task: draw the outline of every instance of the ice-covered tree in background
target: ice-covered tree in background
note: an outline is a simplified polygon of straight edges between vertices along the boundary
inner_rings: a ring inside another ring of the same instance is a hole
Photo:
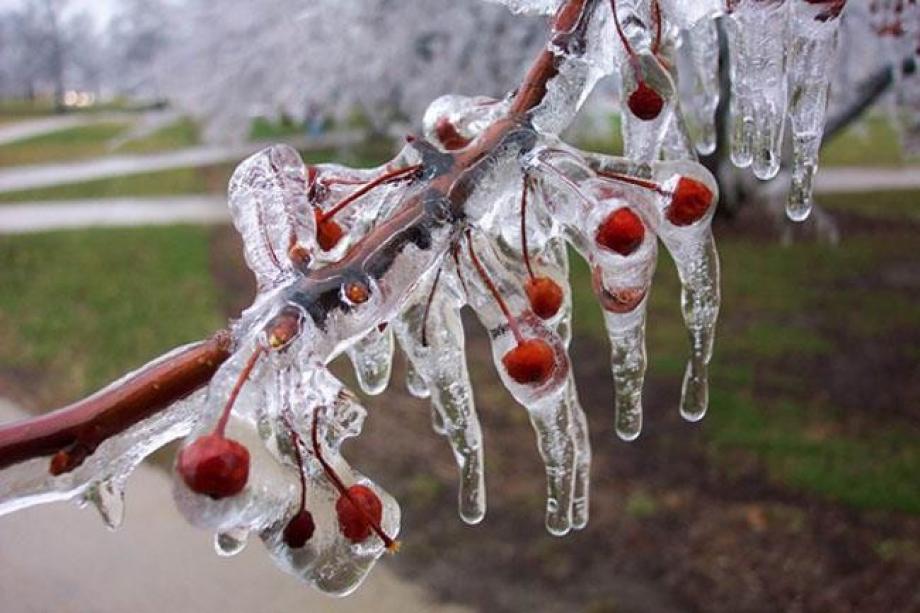
[[[158,64],[171,42],[177,18],[173,5],[166,0],[121,0],[115,13],[106,28],[104,36],[107,84],[119,93],[144,98],[160,99],[163,94],[163,77]]]
[[[170,97],[208,121],[213,138],[244,137],[249,113],[300,117],[317,112],[343,117],[359,108],[381,125],[396,117],[418,122],[427,101],[446,91],[499,97],[504,94],[540,43],[543,20],[527,9],[517,16],[478,0],[431,0],[424,3],[357,0],[344,3],[333,0],[283,0],[252,12],[250,3],[236,0],[217,4],[192,1],[178,8],[179,35],[158,68],[170,76]],[[753,171],[738,172],[730,157],[746,166],[748,153],[730,146],[755,137],[779,142],[782,129],[775,120],[762,123],[747,136],[733,139],[727,103],[721,108],[717,133],[712,111],[720,101],[736,100],[742,115],[751,107],[773,106],[769,114],[782,117],[786,105],[774,103],[788,93],[792,83],[775,82],[771,99],[748,100],[742,79],[734,79],[732,89],[717,78],[718,63],[742,76],[751,72],[744,50],[748,42],[734,35],[738,24],[761,20],[777,46],[792,40],[783,38],[785,21],[773,17],[789,10],[789,2],[765,2],[766,9],[750,8],[741,2],[731,18],[722,20],[724,45],[720,53],[701,45],[706,36],[711,44],[717,29],[710,23],[697,32],[672,37],[679,46],[674,54],[686,76],[679,84],[690,109],[685,119],[708,168],[716,173],[730,208],[778,196],[755,177],[771,177],[778,169],[780,156],[790,162],[792,147],[749,162]],[[911,77],[918,30],[912,2],[900,0],[859,0],[848,8],[839,31],[842,59],[832,70],[830,133],[835,135],[894,85],[896,92],[888,111],[907,152],[915,151],[920,141],[920,127],[916,123],[920,77]],[[605,83],[601,95],[615,97],[615,83]],[[774,80],[781,67],[774,65],[772,78],[765,70],[757,74]],[[611,107],[599,105],[600,111],[609,114]],[[808,146],[799,140],[799,153]],[[796,185],[809,178],[797,177]]]
[[[516,17],[501,7],[476,1],[428,0],[423,3],[382,0],[314,0],[280,0],[261,4],[256,12],[246,0],[230,0],[220,3],[191,0],[177,9],[174,39],[158,68],[171,75],[169,92],[172,98],[206,118],[212,135],[221,138],[245,136],[248,114],[286,115],[299,119],[316,110],[341,119],[359,110],[381,126],[395,118],[420,118],[428,102],[444,92],[502,96],[543,42],[545,27],[543,20]]]
[[[46,416],[0,428],[0,513],[52,500],[74,499],[95,505],[111,527],[122,521],[124,481],[145,456],[173,439],[186,437],[176,461],[175,502],[189,522],[214,532],[218,552],[231,556],[256,534],[279,566],[322,591],[344,595],[357,587],[383,552],[398,549],[399,505],[379,485],[350,467],[341,454],[341,442],[360,433],[366,412],[356,397],[326,367],[335,357],[348,355],[364,393],[379,394],[387,387],[396,344],[410,361],[407,386],[415,396],[431,398],[433,427],[453,451],[459,470],[458,514],[471,525],[481,521],[487,509],[482,439],[465,358],[460,309],[469,306],[487,330],[500,379],[530,417],[546,472],[546,528],[557,536],[588,526],[590,439],[570,366],[572,298],[567,278],[570,247],[588,262],[610,340],[616,432],[625,440],[635,440],[642,428],[646,304],[660,244],[670,252],[682,284],[681,306],[690,344],[678,409],[684,418],[697,422],[708,410],[708,370],[719,306],[719,262],[710,225],[718,199],[717,181],[696,157],[715,148],[720,71],[716,18],[722,18],[731,62],[728,123],[731,159],[763,180],[779,174],[785,143],[792,143],[788,215],[798,221],[808,215],[845,1],[825,0],[501,0],[516,12],[550,16],[550,35],[515,89],[502,96],[443,95],[426,106],[418,133],[389,162],[375,169],[354,169],[335,164],[304,165],[295,150],[273,146],[242,162],[230,180],[229,205],[259,290],[254,302],[230,328],[203,342],[176,349],[91,397]],[[409,71],[425,64],[417,42],[366,41],[365,66],[332,54],[331,45],[371,36],[370,18],[409,22],[415,3],[371,2],[302,5],[280,2],[268,36],[256,16],[228,10],[234,42],[189,49],[218,79],[241,81],[246,102],[284,101],[294,111],[312,90],[359,105],[374,94],[334,89],[351,70],[387,92],[378,102],[418,104]],[[578,150],[559,139],[600,79],[609,76],[618,82],[624,121],[625,157]],[[903,39],[916,36],[917,4],[878,2],[872,20],[897,20]],[[330,46],[273,42],[300,27],[298,20],[315,22],[315,35]],[[462,17],[454,3],[425,3],[426,10],[442,9],[471,32],[485,23]],[[285,64],[296,53],[288,83],[274,64]],[[897,48],[891,56],[913,61],[915,49]],[[201,4],[202,19],[220,17]],[[203,109],[222,98],[208,94]],[[887,36],[893,25],[873,26]],[[375,70],[390,71],[381,84]],[[483,84],[495,77],[483,68]]]
[[[102,84],[102,69],[106,59],[95,37],[95,26],[87,13],[70,11],[68,0],[25,0],[21,4],[0,12],[0,97],[33,99],[40,94],[50,94],[58,108],[63,108],[65,88],[75,87],[98,92]]]

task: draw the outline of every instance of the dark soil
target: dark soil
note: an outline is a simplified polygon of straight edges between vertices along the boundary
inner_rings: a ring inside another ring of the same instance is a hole
[[[613,434],[610,385],[604,348],[581,342],[573,357],[584,404],[589,414],[594,453],[591,520],[586,530],[560,539],[549,536],[542,527],[543,477],[533,438],[523,410],[498,391],[494,375],[477,372],[477,391],[488,389],[489,403],[478,397],[486,442],[489,513],[480,527],[464,526],[454,511],[454,471],[448,446],[431,431],[426,403],[411,398],[395,384],[383,398],[374,399],[365,434],[347,454],[394,492],[403,504],[405,550],[390,564],[407,577],[430,586],[445,599],[470,604],[484,611],[861,611],[920,611],[920,561],[912,549],[907,558],[886,561],[878,551],[878,543],[920,543],[920,519],[886,513],[862,515],[840,506],[791,493],[768,483],[755,464],[735,466],[731,477],[707,461],[701,430],[707,426],[684,423],[677,414],[678,381],[650,381],[646,387],[647,428],[636,443],[620,443]],[[469,358],[485,372],[490,355],[484,338],[478,333],[470,341]]]

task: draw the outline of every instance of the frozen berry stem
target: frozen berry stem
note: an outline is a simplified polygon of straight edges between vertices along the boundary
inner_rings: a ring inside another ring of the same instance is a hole
[[[294,549],[302,548],[311,539],[315,529],[315,525],[312,515],[306,508],[306,499],[307,483],[304,462],[300,447],[302,443],[300,436],[294,427],[292,419],[285,414],[282,419],[290,431],[290,441],[297,466],[300,483],[300,498],[297,512],[288,522],[282,534],[285,544]]]
[[[521,240],[521,245],[525,266],[528,274],[531,279],[536,278],[531,264],[527,242],[526,216],[527,212],[527,197],[530,183],[529,178],[525,173],[522,184],[522,188],[520,210],[521,224],[520,222]]]
[[[317,220],[320,223],[330,220],[338,213],[354,202],[378,187],[388,183],[407,178],[422,169],[422,165],[414,165],[407,167],[387,172],[367,183],[362,187],[345,198],[330,209],[319,214]]]
[[[664,106],[665,101],[661,95],[646,83],[642,71],[639,59],[625,33],[618,13],[616,0],[610,0],[616,32],[627,54],[630,68],[635,76],[637,87],[627,98],[627,105],[632,113],[642,121],[650,121],[656,119],[660,114]],[[656,55],[661,41],[661,20],[660,9],[656,1],[652,8],[656,21],[656,34],[651,51]]]
[[[422,320],[421,337],[421,344],[427,348],[428,344],[427,330],[430,313],[436,292],[438,288],[443,269],[443,265],[438,268],[438,269],[428,296],[426,302]]]
[[[471,232],[467,229],[466,238],[470,258],[478,274],[497,304],[506,319],[510,330],[518,345],[524,344],[525,340],[520,330],[516,319],[510,311],[509,307],[476,254],[473,245]]]
[[[258,347],[253,352],[247,361],[234,386],[229,395],[220,417],[214,429],[213,433],[221,436],[225,436],[226,427],[234,405],[243,387],[248,380],[253,370],[264,353],[264,348]]]

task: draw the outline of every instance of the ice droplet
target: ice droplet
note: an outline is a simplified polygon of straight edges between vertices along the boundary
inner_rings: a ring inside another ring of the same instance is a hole
[[[215,532],[214,542],[215,550],[217,554],[223,557],[231,557],[236,555],[243,551],[246,546],[248,541],[249,531],[243,528]]]

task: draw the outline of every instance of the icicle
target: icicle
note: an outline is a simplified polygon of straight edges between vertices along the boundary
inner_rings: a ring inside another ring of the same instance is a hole
[[[446,269],[435,274],[416,291],[417,299],[394,324],[402,346],[420,379],[425,382],[431,396],[433,428],[447,438],[453,450],[460,473],[458,507],[461,518],[470,525],[482,521],[486,511],[482,433],[475,407],[467,366],[464,345],[465,341],[459,310],[461,304]]]
[[[704,155],[709,155],[715,151],[717,144],[716,119],[715,115],[720,99],[721,87],[719,70],[720,54],[718,27],[715,21],[710,19],[703,19],[685,33],[691,70],[688,91],[688,104],[685,108],[688,126],[692,139],[698,152]]]
[[[759,179],[773,178],[779,171],[786,106],[785,49],[787,38],[789,4],[784,0],[772,0],[768,2],[755,2],[751,0],[740,0],[725,21],[728,34],[731,78],[730,120],[732,127],[731,149],[733,162],[741,168],[753,164],[753,172]]]
[[[83,496],[83,502],[91,504],[96,508],[106,527],[113,531],[119,528],[124,520],[124,478],[107,478],[92,485]]]
[[[835,61],[839,20],[839,14],[830,14],[827,6],[795,1],[793,11],[789,74],[790,90],[790,119],[793,149],[792,182],[786,205],[787,216],[794,221],[803,221],[809,216],[812,206],[813,181],[818,165],[818,157],[824,128],[832,68]]]
[[[697,421],[703,417],[708,407],[708,365],[712,355],[715,328],[720,302],[720,281],[718,256],[710,225],[718,199],[718,189],[714,179],[698,166],[678,162],[657,164],[655,175],[662,187],[663,194],[659,198],[660,219],[658,234],[669,251],[677,267],[682,287],[681,306],[690,341],[691,355],[684,377],[680,407],[681,416],[690,421]],[[684,201],[700,201],[699,214],[689,218],[676,208]],[[691,190],[685,187],[687,178],[697,183]]]
[[[408,360],[406,367],[406,387],[410,394],[417,398],[424,399],[430,397],[430,390],[424,380],[418,372],[412,362]]]
[[[611,345],[611,362],[615,388],[615,421],[617,435],[630,442],[639,436],[642,425],[642,390],[646,367],[645,332],[647,297],[657,261],[657,242],[641,217],[650,206],[650,198],[635,192],[633,188],[616,185],[603,185],[594,191],[600,196],[596,211],[584,228],[585,233],[593,239],[590,261],[594,268],[593,276],[595,292],[604,310],[605,323]]]
[[[469,289],[470,305],[489,331],[494,361],[504,384],[518,402],[526,408],[537,435],[539,452],[544,461],[547,477],[546,528],[552,534],[562,536],[572,529],[572,509],[575,484],[575,444],[572,437],[570,407],[563,399],[570,368],[565,348],[560,338],[526,307],[526,301],[512,275],[504,268],[491,243],[483,238],[468,234],[464,273]],[[547,363],[528,365],[523,380],[515,379],[506,360],[517,351],[529,352],[524,348],[527,342],[540,344],[547,355],[539,354]]]
[[[573,374],[570,373],[563,397],[563,401],[571,418],[571,432],[575,450],[575,473],[572,506],[572,528],[578,530],[584,529],[588,524],[590,505],[590,470],[592,455],[588,430],[587,417],[579,400]]]
[[[348,349],[348,354],[353,364],[359,385],[364,392],[370,395],[376,395],[382,393],[386,388],[389,382],[391,372],[394,347],[392,332],[389,328],[381,331],[379,327],[375,327]]]
[[[575,466],[576,460],[575,447],[571,432],[572,429],[570,407],[562,395],[528,407],[528,414],[537,437],[538,450],[544,462],[547,479],[546,524],[547,531],[556,536],[563,536],[573,528],[573,506],[575,502]]]

